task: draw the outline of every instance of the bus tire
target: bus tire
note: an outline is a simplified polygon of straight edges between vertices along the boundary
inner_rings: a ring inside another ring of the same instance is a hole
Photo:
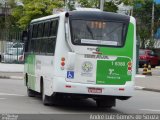
[[[27,93],[28,97],[35,97],[35,92],[32,90],[28,88],[28,85],[27,87]]]
[[[102,108],[108,108],[111,109],[114,105],[115,107],[115,99],[96,99],[96,103],[97,107]]]
[[[51,97],[50,97],[46,95],[45,96],[44,89],[44,84],[42,82],[41,88],[42,86],[41,90],[42,94],[42,101],[44,105],[49,106],[51,105]]]
[[[33,90],[29,89],[28,82],[28,75],[26,74],[25,78],[27,89],[27,93],[28,97],[35,97],[35,93],[36,94]]]

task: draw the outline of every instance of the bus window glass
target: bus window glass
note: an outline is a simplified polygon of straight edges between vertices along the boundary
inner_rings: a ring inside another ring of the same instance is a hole
[[[47,44],[47,39],[42,39],[40,40],[39,49],[40,53],[46,53],[46,48],[48,47]]]
[[[34,40],[36,44],[35,45],[35,52],[38,53],[39,53],[40,45],[40,39],[36,39]]]
[[[32,36],[32,38],[36,38],[37,36],[37,29],[38,25],[36,23],[34,26],[33,24]]]
[[[53,20],[50,25],[50,36],[56,36],[57,32],[58,22],[58,20]]]
[[[118,22],[114,22],[108,21],[110,22],[102,21],[95,21],[77,20],[72,20],[71,23],[71,28],[72,40],[73,44],[77,44],[82,45],[84,44],[89,45],[101,45],[118,46],[123,46],[125,38],[127,25],[123,24],[125,23]]]
[[[36,36],[41,37],[43,36],[43,28],[44,24],[42,23],[38,25],[38,35]]]
[[[44,37],[48,37],[49,33],[49,22],[45,22],[44,27]]]
[[[30,52],[34,52],[35,50],[35,40],[32,39],[30,43]]]
[[[33,29],[33,25],[30,25],[29,30],[29,36],[30,40],[32,36],[33,31],[32,33]]]
[[[51,38],[47,40],[47,53],[54,53],[55,47],[55,45],[56,41],[55,43],[56,39],[55,38]]]

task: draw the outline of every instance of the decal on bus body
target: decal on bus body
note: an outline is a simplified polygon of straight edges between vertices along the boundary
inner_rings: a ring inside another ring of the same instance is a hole
[[[132,62],[133,56],[133,52],[134,32],[134,26],[131,22],[129,25],[125,43],[124,47],[120,48],[114,47],[116,48],[110,47],[99,47],[100,51],[103,54],[101,55],[115,56],[119,57],[114,61],[101,60],[97,60],[97,64],[96,79],[96,83],[98,84],[102,84],[119,85],[123,85],[127,82],[125,81],[131,81],[132,77],[132,74],[129,74],[128,71],[128,62]]]

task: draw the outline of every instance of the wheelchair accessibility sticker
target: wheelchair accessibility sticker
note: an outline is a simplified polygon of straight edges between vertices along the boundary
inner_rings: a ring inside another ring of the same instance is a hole
[[[72,71],[67,71],[67,78],[69,79],[73,79],[74,77],[74,72]]]

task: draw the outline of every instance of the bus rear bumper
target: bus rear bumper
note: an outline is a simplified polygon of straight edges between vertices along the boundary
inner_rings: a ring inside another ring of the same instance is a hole
[[[53,84],[53,93],[57,93],[78,94],[94,95],[111,96],[128,96],[130,97],[134,95],[134,85],[133,81],[128,82],[127,81],[125,85],[101,85],[78,83],[69,82],[65,81],[65,78],[63,78],[57,77]],[[90,89],[96,89],[101,90],[97,92],[97,93],[93,90],[93,94],[90,90]],[[102,92],[99,92],[101,91],[102,89]]]

